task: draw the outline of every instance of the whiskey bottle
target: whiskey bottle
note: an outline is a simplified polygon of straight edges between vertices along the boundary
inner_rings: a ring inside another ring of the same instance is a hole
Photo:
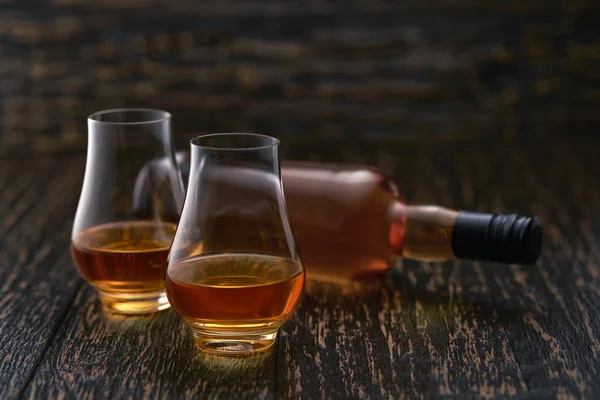
[[[376,169],[360,165],[282,161],[282,180],[290,222],[308,278],[331,281],[359,280],[380,275],[387,271],[399,257],[424,261],[444,261],[459,258],[505,263],[534,264],[539,255],[542,241],[541,225],[538,218],[514,214],[495,214],[453,210],[434,205],[406,205],[401,196],[397,182]],[[180,152],[177,156],[186,183],[189,169],[188,153]],[[242,170],[226,172],[232,179],[241,184],[248,179],[259,179],[248,175]]]

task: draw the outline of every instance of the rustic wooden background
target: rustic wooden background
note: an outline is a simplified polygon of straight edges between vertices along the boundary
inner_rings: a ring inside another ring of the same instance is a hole
[[[256,131],[277,136],[344,137],[364,136],[445,137],[500,137],[566,135],[595,132],[600,118],[600,2],[589,0],[515,0],[503,1],[447,0],[440,2],[413,0],[400,2],[376,0],[341,1],[239,0],[200,2],[189,0],[166,1],[150,0],[56,0],[52,1],[4,0],[0,2],[0,146],[7,151],[30,149],[49,151],[85,145],[85,117],[95,110],[125,106],[146,106],[168,109],[175,115],[175,132]]]

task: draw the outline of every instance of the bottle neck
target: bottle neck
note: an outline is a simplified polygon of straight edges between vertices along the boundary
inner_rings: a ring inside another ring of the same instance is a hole
[[[405,258],[426,261],[442,261],[458,258],[482,260],[506,263],[534,264],[541,252],[542,238],[541,224],[538,218],[512,214],[495,214],[464,211],[456,211],[436,206],[408,206],[396,201],[390,205],[388,217],[390,222],[390,243],[394,252]]]
[[[405,205],[398,201],[394,201],[390,206],[388,217],[390,224],[389,240],[394,253],[405,258],[424,261],[444,261],[456,258],[452,248],[452,233],[458,212],[437,206],[417,205]]]

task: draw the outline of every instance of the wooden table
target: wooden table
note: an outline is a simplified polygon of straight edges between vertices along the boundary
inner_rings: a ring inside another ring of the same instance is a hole
[[[600,398],[600,139],[563,140],[545,143],[503,143],[460,141],[425,142],[353,141],[337,141],[317,148],[307,141],[286,147],[289,158],[352,160],[376,165],[399,178],[411,203],[437,203],[457,208],[534,213],[544,221],[546,246],[538,263],[531,267],[474,262],[422,263],[403,261],[384,278],[359,290],[310,283],[294,319],[285,324],[273,351],[258,357],[226,359],[205,356],[196,351],[189,331],[171,310],[150,318],[109,317],[102,312],[95,292],[76,274],[67,248],[86,161],[82,154],[60,154],[37,157],[8,157],[0,161],[0,398],[187,398],[191,397],[328,398],[510,397],[533,398]]]

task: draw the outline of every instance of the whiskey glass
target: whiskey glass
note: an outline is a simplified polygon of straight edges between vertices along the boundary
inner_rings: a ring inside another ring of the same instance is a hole
[[[74,221],[71,242],[71,254],[77,269],[82,277],[97,290],[102,304],[107,311],[126,314],[145,314],[167,309],[170,305],[165,293],[164,280],[169,249],[175,233],[185,193],[180,171],[175,159],[170,127],[171,117],[166,111],[147,109],[116,109],[101,111],[90,115],[88,119],[88,145],[86,166],[82,190]]]
[[[166,280],[167,294],[173,308],[192,330],[196,344],[201,350],[227,355],[243,355],[266,349],[274,343],[279,328],[293,313],[304,287],[305,275],[288,220],[281,180],[277,139],[259,134],[225,133],[200,136],[191,140],[191,166],[186,197],[181,217],[170,252]]]

